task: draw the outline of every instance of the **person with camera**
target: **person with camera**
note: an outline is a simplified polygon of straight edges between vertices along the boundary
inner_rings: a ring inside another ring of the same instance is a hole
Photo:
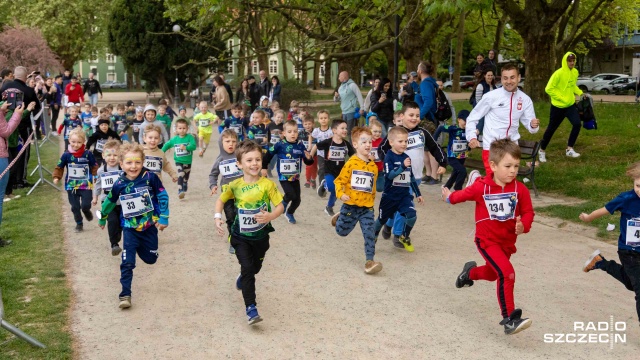
[[[371,97],[371,112],[377,113],[378,121],[382,123],[382,138],[385,138],[387,134],[387,130],[390,126],[393,120],[394,111],[393,104],[394,99],[392,95],[391,82],[388,78],[383,78]]]

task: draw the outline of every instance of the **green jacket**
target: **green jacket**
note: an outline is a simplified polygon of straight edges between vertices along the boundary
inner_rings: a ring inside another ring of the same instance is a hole
[[[165,152],[172,147],[174,150],[174,162],[181,164],[192,164],[192,159],[193,151],[195,151],[197,147],[195,139],[191,134],[187,134],[183,137],[175,136],[162,146],[162,151]],[[180,145],[185,143],[186,149],[186,155],[178,156],[176,149],[175,150],[176,145]]]
[[[581,96],[583,93],[576,84],[579,73],[576,68],[570,69],[567,64],[567,57],[571,54],[575,54],[571,52],[567,52],[562,59],[562,67],[554,72],[547,84],[545,91],[550,97],[553,105],[559,108],[567,108],[575,104],[575,95]]]

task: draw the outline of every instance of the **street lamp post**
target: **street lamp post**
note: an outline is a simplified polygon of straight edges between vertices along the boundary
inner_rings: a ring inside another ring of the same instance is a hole
[[[178,77],[178,70],[177,66],[174,65],[175,69],[175,76],[174,97],[174,108],[176,109],[178,108],[178,104],[180,100],[179,96]],[[176,34],[175,37],[175,46],[177,49],[178,41],[178,37],[177,32],[178,34],[181,30],[181,29],[180,25],[176,24],[172,27],[172,31]]]

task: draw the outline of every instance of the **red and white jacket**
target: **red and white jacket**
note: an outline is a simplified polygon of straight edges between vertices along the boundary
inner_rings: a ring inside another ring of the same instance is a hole
[[[477,125],[481,118],[485,118],[483,133],[483,150],[489,150],[490,146],[493,141],[507,138],[515,142],[521,137],[518,131],[520,121],[525,126],[530,133],[537,133],[540,127],[531,128],[531,120],[536,118],[532,100],[524,93],[518,89],[516,92],[508,92],[503,88],[499,88],[485,94],[468,116],[466,123],[466,139],[470,141],[477,138],[476,131]]]

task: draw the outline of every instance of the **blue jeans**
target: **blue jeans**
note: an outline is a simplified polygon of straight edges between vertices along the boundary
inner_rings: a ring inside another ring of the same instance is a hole
[[[348,136],[350,140],[351,136],[351,132],[356,123],[355,114],[355,112],[352,113],[342,114],[342,120],[344,120],[347,124],[347,128],[348,132],[347,136]]]
[[[133,270],[136,266],[136,253],[146,264],[154,264],[158,258],[158,230],[154,225],[143,231],[139,231],[129,228],[124,228],[123,232],[124,236],[122,256],[122,262],[120,266],[121,272],[121,277],[120,281],[122,285],[122,291],[119,296],[131,296],[131,287],[133,275]]]
[[[325,174],[325,187],[330,194],[327,206],[332,208],[335,204],[337,198],[336,196],[335,183],[334,185],[335,176],[329,173]]]
[[[393,227],[393,234],[397,236],[398,236],[402,235],[403,231],[405,228],[405,222],[406,218],[400,214],[401,213],[396,212],[394,217],[389,219],[386,223],[387,226],[392,227]],[[421,184],[421,179],[416,179],[417,186]],[[413,196],[414,195],[412,190],[410,188],[410,192]]]
[[[2,213],[3,205],[2,201],[4,198],[7,185],[7,184],[9,180],[9,172],[7,172],[0,180],[0,225],[2,221]],[[8,166],[8,162],[9,164],[8,158],[0,158],[0,173],[2,173]]]
[[[98,93],[91,95],[89,97],[90,104],[93,106],[93,105],[97,105],[98,101]]]

